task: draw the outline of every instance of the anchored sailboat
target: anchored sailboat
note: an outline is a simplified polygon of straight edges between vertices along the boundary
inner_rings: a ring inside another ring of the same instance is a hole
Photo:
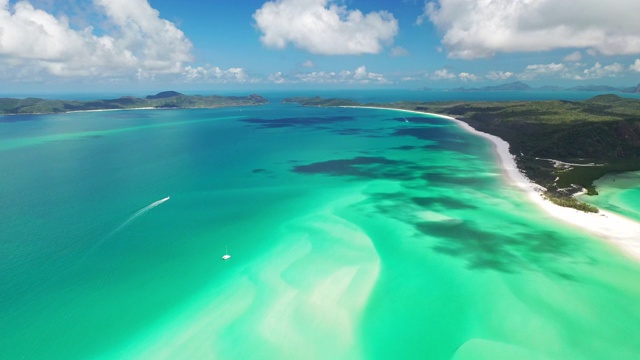
[[[225,255],[222,256],[222,260],[227,260],[231,258],[231,254],[230,256],[228,253],[227,245],[225,245]]]

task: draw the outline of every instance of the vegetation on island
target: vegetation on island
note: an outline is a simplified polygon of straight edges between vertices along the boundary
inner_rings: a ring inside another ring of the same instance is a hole
[[[245,106],[266,104],[268,101],[260,95],[238,96],[202,96],[198,95],[192,96],[186,95],[173,91],[167,91],[141,98],[127,96],[116,99],[104,100],[77,101],[71,100],[52,100],[37,98],[18,99],[14,98],[0,98],[0,115],[34,114],[55,113],[61,113],[75,111],[132,109],[139,108],[156,108],[160,109],[181,108],[213,108],[235,106]]]
[[[317,97],[297,97],[287,98],[282,101],[284,103],[296,103],[300,104],[304,106],[320,106],[324,107],[341,106],[362,106],[359,102],[353,100],[336,98],[330,98],[328,99],[315,96]]]
[[[510,152],[514,155],[519,169],[532,181],[546,188],[545,196],[555,203],[585,211],[597,211],[597,209],[575,199],[573,195],[585,187],[590,195],[597,195],[593,182],[605,174],[640,170],[640,100],[620,97],[616,95],[600,95],[584,101],[516,101],[494,102],[410,102],[404,101],[382,104],[359,104],[363,106],[385,107],[443,114],[462,120],[478,130],[500,137],[510,144]],[[313,106],[334,106],[340,102],[333,98],[325,104],[314,97]],[[295,101],[306,106],[306,101]]]
[[[543,196],[553,203],[560,206],[574,208],[581,211],[585,212],[598,213],[599,209],[596,207],[577,200],[574,196],[559,196],[556,194],[546,192]]]

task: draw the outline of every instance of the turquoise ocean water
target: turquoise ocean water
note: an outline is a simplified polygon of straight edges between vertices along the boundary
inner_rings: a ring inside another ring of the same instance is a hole
[[[594,183],[599,193],[599,196],[589,196],[585,195],[579,196],[581,200],[594,205],[602,209],[614,212],[623,215],[636,221],[640,221],[640,172],[628,172],[626,173],[612,174],[605,176]]]
[[[448,120],[394,111],[363,109],[308,108],[279,104],[275,93],[267,106],[205,110],[146,110],[1,117],[0,124],[0,359],[251,359],[514,359],[636,359],[640,351],[640,266],[600,239],[550,218],[505,180],[489,142],[464,132]],[[396,99],[378,92],[367,100]],[[222,262],[226,246],[233,258]]]

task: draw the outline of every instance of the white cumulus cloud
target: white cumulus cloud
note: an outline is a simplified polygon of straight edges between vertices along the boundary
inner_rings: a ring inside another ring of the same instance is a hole
[[[597,62],[589,69],[584,69],[581,74],[576,75],[573,77],[577,80],[598,79],[606,77],[615,77],[619,75],[624,71],[624,66],[618,63],[614,63],[609,65],[604,66]]]
[[[190,82],[219,83],[237,83],[256,82],[257,80],[249,77],[243,68],[230,68],[225,70],[215,66],[206,65],[197,67],[187,66],[184,68],[182,73],[185,79]]]
[[[564,61],[571,62],[578,62],[582,60],[582,53],[579,51],[575,51],[563,58]]]
[[[563,63],[551,63],[547,64],[536,64],[528,65],[522,73],[517,74],[517,78],[521,80],[532,80],[541,77],[550,77],[557,78],[572,79],[576,77],[578,67],[583,66],[582,64],[567,65]]]
[[[400,46],[396,46],[391,49],[391,55],[397,57],[407,56],[409,55],[409,51],[406,49]]]
[[[428,74],[427,77],[433,80],[452,79],[456,78],[456,74],[453,73],[446,69],[440,69],[435,71],[431,74]]]
[[[268,81],[272,82],[276,84],[281,84],[286,82],[287,81],[284,76],[283,78],[283,73],[281,72],[277,72],[270,74],[268,77]]]
[[[373,12],[365,14],[358,10],[349,10],[344,6],[338,5],[332,0],[277,0],[265,2],[253,15],[257,28],[262,32],[261,42],[266,46],[282,50],[289,42],[299,48],[315,54],[336,55],[373,54],[381,52],[384,46],[391,43],[398,31],[398,22],[391,13],[385,11]]]
[[[476,81],[479,79],[477,75],[470,73],[466,72],[462,72],[457,74],[447,69],[440,69],[433,72],[434,73],[429,73],[425,74],[425,77],[431,80],[452,80],[457,79],[465,82],[470,81]]]
[[[354,74],[354,79],[359,79],[357,80],[366,79],[368,76],[368,74],[365,66],[361,66],[357,68]]]
[[[94,0],[95,8],[105,18],[106,24],[104,28],[97,30],[90,26],[79,30],[72,27],[65,16],[55,16],[43,10],[35,8],[29,1],[20,1],[13,5],[7,0],[0,0],[0,67],[11,67],[17,72],[26,76],[37,74],[53,75],[62,77],[85,76],[151,76],[155,74],[180,73],[184,63],[191,61],[191,43],[174,24],[161,18],[159,12],[151,7],[147,0]]]
[[[625,70],[625,66],[619,63],[614,63],[607,65],[603,65],[597,62],[587,69],[587,65],[582,63],[569,63],[571,64],[560,63],[540,64],[528,65],[523,72],[516,76],[522,80],[532,80],[536,78],[542,77],[561,78],[575,80],[588,80],[620,76]]]
[[[514,74],[513,72],[507,71],[491,71],[485,76],[490,80],[505,80],[510,78],[515,75]]]
[[[478,80],[478,76],[474,74],[465,72],[463,72],[458,74],[458,78],[463,81],[476,81]]]
[[[316,71],[296,74],[285,81],[292,83],[305,83],[328,84],[390,84],[391,82],[382,74],[371,72],[368,71],[365,66],[360,66],[355,71],[345,70],[337,72],[333,71]],[[283,79],[282,73],[275,73],[279,75],[278,79]],[[274,82],[275,78],[270,80]],[[279,83],[285,82],[284,80]]]
[[[442,42],[450,57],[468,59],[489,57],[499,52],[534,51],[543,51],[561,48],[582,48],[591,53],[598,53],[606,55],[640,54],[640,21],[636,18],[640,10],[640,0],[583,0],[569,1],[547,0],[436,0],[426,4],[424,15],[420,18],[428,18],[443,34]]]
[[[555,73],[565,71],[567,68],[565,64],[561,63],[551,63],[549,64],[541,64],[529,65],[526,67],[526,71],[536,73],[542,74],[547,73]]]
[[[631,70],[638,72],[640,72],[640,59],[636,59],[634,63],[635,64],[630,65],[629,68]]]

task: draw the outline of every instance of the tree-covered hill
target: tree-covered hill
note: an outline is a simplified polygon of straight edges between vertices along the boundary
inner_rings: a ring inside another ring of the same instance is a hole
[[[13,98],[0,98],[0,115],[25,114],[60,113],[74,111],[101,110],[133,109],[138,108],[212,108],[234,106],[260,105],[269,102],[260,95],[238,96],[203,96],[197,95],[191,96],[172,91],[168,91],[142,98],[126,96],[117,99],[84,101],[62,100],[51,100],[36,98],[17,99]]]

